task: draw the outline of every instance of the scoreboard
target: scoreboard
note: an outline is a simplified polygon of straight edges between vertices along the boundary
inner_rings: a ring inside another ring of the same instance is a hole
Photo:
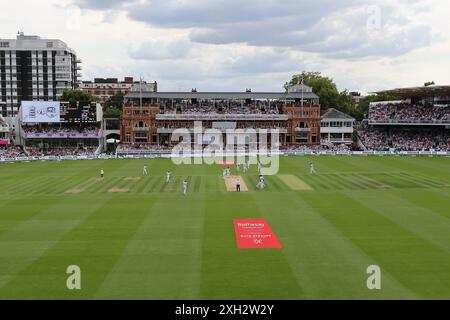
[[[75,104],[70,104],[66,102],[62,102],[60,108],[60,122],[67,123],[93,123],[97,122],[97,106],[95,102],[89,104],[84,106],[78,106]]]
[[[22,122],[27,123],[97,123],[97,104],[93,102],[84,105],[80,105],[76,103],[45,101],[22,101],[21,106],[21,112]]]

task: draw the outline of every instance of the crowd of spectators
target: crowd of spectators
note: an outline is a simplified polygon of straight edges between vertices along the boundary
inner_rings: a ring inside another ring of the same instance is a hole
[[[385,130],[367,129],[359,132],[359,136],[364,146],[370,150],[374,150],[379,151],[388,150],[388,144],[387,133]]]
[[[344,144],[340,145],[313,145],[312,146],[300,145],[282,146],[278,149],[282,151],[293,152],[298,152],[321,151],[349,151],[351,150],[350,146]],[[154,145],[138,144],[132,145],[122,144],[117,147],[117,153],[136,153],[143,152],[141,153],[150,152],[172,151],[173,146],[158,145]],[[236,146],[224,146],[224,149],[229,150],[243,150],[247,151],[252,150],[258,150],[258,144],[254,144],[251,149],[248,144],[242,147]],[[269,149],[273,147],[269,142],[265,148]]]
[[[431,130],[393,130],[389,132],[387,130],[379,129],[370,129],[359,132],[359,136],[364,145],[370,150],[385,151],[392,149],[403,151],[427,151],[431,150],[442,151],[450,151],[450,135],[447,133],[438,132]]]
[[[11,158],[26,156],[21,147],[17,146],[7,145],[9,146],[0,146],[0,159],[4,159]]]
[[[197,115],[210,114],[279,114],[281,104],[277,102],[272,102],[255,100],[250,103],[246,103],[243,101],[204,101],[197,103],[186,102],[184,103],[174,103],[170,102],[162,103],[161,106],[164,114],[178,114],[176,113]]]
[[[281,146],[280,150],[288,152],[307,152],[314,151],[318,152],[325,151],[349,151],[351,150],[350,146],[343,144],[336,145],[332,144],[323,144],[319,145],[309,145],[311,146],[303,145],[297,145]]]
[[[71,126],[69,125],[59,126],[61,125],[35,125],[31,126],[27,125],[21,126],[27,137],[40,137],[38,136],[48,137],[98,137],[99,133],[99,129],[97,126],[93,125],[82,126],[82,127],[75,125]]]
[[[117,153],[122,153],[143,152],[151,152],[166,151],[170,151],[172,147],[167,146],[163,145],[141,144],[119,144],[116,149]]]
[[[420,120],[424,121],[443,120],[450,120],[450,107],[446,106],[430,106],[412,105],[408,103],[372,103],[369,108],[369,120],[383,121],[384,120],[407,121],[416,121]]]
[[[44,156],[85,156],[94,155],[96,147],[82,147],[84,148],[76,147],[52,147],[44,149],[37,147],[27,147],[26,152],[28,156],[37,156],[35,157]]]

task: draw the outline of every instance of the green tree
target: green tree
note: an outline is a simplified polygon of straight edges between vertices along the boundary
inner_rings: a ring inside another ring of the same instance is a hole
[[[90,93],[86,91],[77,89],[64,89],[62,97],[61,95],[60,101],[67,101],[72,105],[79,103],[79,105],[84,106],[82,105],[87,105],[91,102],[100,102],[99,98],[94,96]]]
[[[122,93],[117,93],[109,98],[104,104],[103,107],[103,111],[105,116],[109,116],[116,117],[121,115],[123,107],[124,98],[124,94]]]
[[[352,98],[348,91],[346,90],[339,92],[332,78],[324,76],[319,72],[308,72],[304,71],[300,74],[293,75],[290,81],[285,83],[284,86],[286,92],[290,86],[300,84],[302,80],[304,84],[312,88],[313,92],[320,97],[321,110],[326,110],[329,108],[334,108],[351,115],[359,120],[362,118],[362,114],[352,108]]]

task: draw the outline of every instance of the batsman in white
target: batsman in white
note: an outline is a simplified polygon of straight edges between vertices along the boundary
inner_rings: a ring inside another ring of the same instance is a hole
[[[183,181],[183,194],[186,195],[187,193],[187,189],[188,183],[186,177]]]
[[[265,188],[265,180],[263,176],[261,174],[259,177],[259,181],[257,185],[257,188],[261,189]]]
[[[144,176],[148,175],[148,166],[146,165],[144,165],[143,170],[143,174]]]
[[[315,174],[316,172],[315,168],[313,163],[311,162],[309,166],[310,172],[310,174]]]
[[[170,181],[171,173],[172,172],[168,171],[166,173],[166,183],[169,183]]]

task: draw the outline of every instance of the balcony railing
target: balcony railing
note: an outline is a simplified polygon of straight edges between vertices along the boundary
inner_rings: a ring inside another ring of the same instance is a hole
[[[299,127],[295,128],[295,131],[298,132],[310,132],[311,130],[311,128],[300,128]]]
[[[258,121],[262,120],[267,121],[283,121],[288,120],[288,116],[279,114],[156,114],[156,120],[211,120],[215,121],[232,120],[251,120]]]
[[[267,133],[270,134],[271,132],[271,130],[278,130],[279,133],[284,134],[282,133],[287,133],[287,129],[285,128],[249,128],[247,129],[252,129],[257,131],[262,129],[267,130]],[[157,133],[173,133],[175,129],[176,130],[179,128],[177,128],[157,128]],[[227,129],[215,129],[213,130],[218,130],[223,133],[227,133]],[[191,128],[187,128],[187,130],[191,133],[193,133],[195,129]],[[246,134],[246,129],[241,129],[243,134]],[[239,129],[230,129],[233,130],[241,130]],[[241,131],[235,131],[238,133]],[[211,129],[209,128],[203,128],[206,129]]]
[[[147,132],[151,129],[148,127],[134,127],[133,130],[135,132]]]

